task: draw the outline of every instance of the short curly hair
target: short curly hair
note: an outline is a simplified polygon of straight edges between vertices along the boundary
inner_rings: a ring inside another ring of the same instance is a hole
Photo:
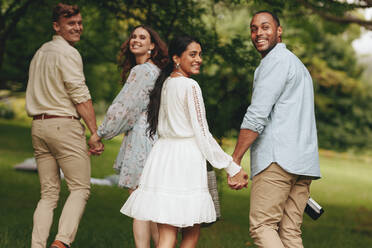
[[[280,21],[277,15],[272,12],[271,12],[267,10],[260,10],[262,11],[255,12],[253,15],[253,17],[257,15],[257,14],[266,13],[272,16],[273,19],[278,27],[280,26]]]
[[[76,5],[69,5],[61,3],[59,3],[54,7],[52,15],[52,21],[54,22],[58,22],[59,18],[62,17],[68,18],[76,15],[80,13],[80,10],[78,6]]]

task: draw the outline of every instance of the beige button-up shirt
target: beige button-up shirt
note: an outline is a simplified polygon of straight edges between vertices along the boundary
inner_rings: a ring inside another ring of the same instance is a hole
[[[79,117],[74,104],[82,103],[91,99],[90,94],[85,82],[82,59],[78,51],[72,46],[61,36],[55,35],[52,40],[42,45],[35,54],[31,62],[29,72],[29,79],[26,92],[26,110],[29,116],[33,116],[43,114],[63,116],[72,116]]]

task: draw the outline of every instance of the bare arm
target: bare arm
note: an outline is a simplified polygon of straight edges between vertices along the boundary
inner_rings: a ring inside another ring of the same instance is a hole
[[[238,164],[241,164],[241,161],[244,155],[248,149],[256,139],[258,136],[260,134],[249,129],[241,129],[239,135],[238,140],[236,145],[232,156],[234,161]]]
[[[76,104],[75,106],[79,114],[83,119],[87,126],[90,131],[91,134],[93,134],[97,131],[97,127],[95,114],[92,102],[93,101],[89,100],[84,102]]]
[[[97,127],[95,114],[92,102],[93,101],[89,100],[75,105],[77,110],[77,111],[83,119],[91,133],[91,136],[96,136]],[[89,153],[90,154],[99,155],[103,152],[104,146],[100,141],[101,140],[97,140],[94,142],[89,142],[88,144],[90,148]]]
[[[238,140],[233,153],[232,157],[234,162],[241,165],[241,161],[245,153],[251,145],[256,139],[258,136],[260,134],[249,129],[241,129],[239,135]],[[248,177],[247,173],[243,174],[239,173],[233,177],[228,177],[228,183],[230,187],[230,188],[239,190],[240,189],[244,187],[247,187],[248,181],[246,184],[238,183],[240,182],[244,179],[245,181]]]

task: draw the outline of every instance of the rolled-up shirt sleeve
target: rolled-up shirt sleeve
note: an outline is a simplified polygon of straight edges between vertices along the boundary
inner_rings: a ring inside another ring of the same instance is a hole
[[[287,75],[289,72],[289,62],[278,57],[274,57],[267,61],[262,61],[262,63],[255,73],[255,81],[253,86],[253,90],[251,103],[247,110],[241,125],[241,129],[249,129],[260,134],[262,133],[269,120],[269,116],[277,100],[283,91],[286,83]]]
[[[77,104],[88,101],[91,97],[89,90],[85,83],[85,79],[83,71],[83,65],[81,57],[79,53],[69,53],[71,54],[66,54],[60,58],[59,64],[59,68],[61,72],[63,83],[64,81],[66,91],[69,96],[74,104]]]

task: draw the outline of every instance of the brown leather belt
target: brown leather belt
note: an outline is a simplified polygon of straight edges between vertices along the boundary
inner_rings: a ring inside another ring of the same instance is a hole
[[[33,116],[33,120],[39,120],[55,118],[63,118],[74,119],[78,120],[81,119],[74,116],[62,116],[52,115],[43,114],[39,115]]]

